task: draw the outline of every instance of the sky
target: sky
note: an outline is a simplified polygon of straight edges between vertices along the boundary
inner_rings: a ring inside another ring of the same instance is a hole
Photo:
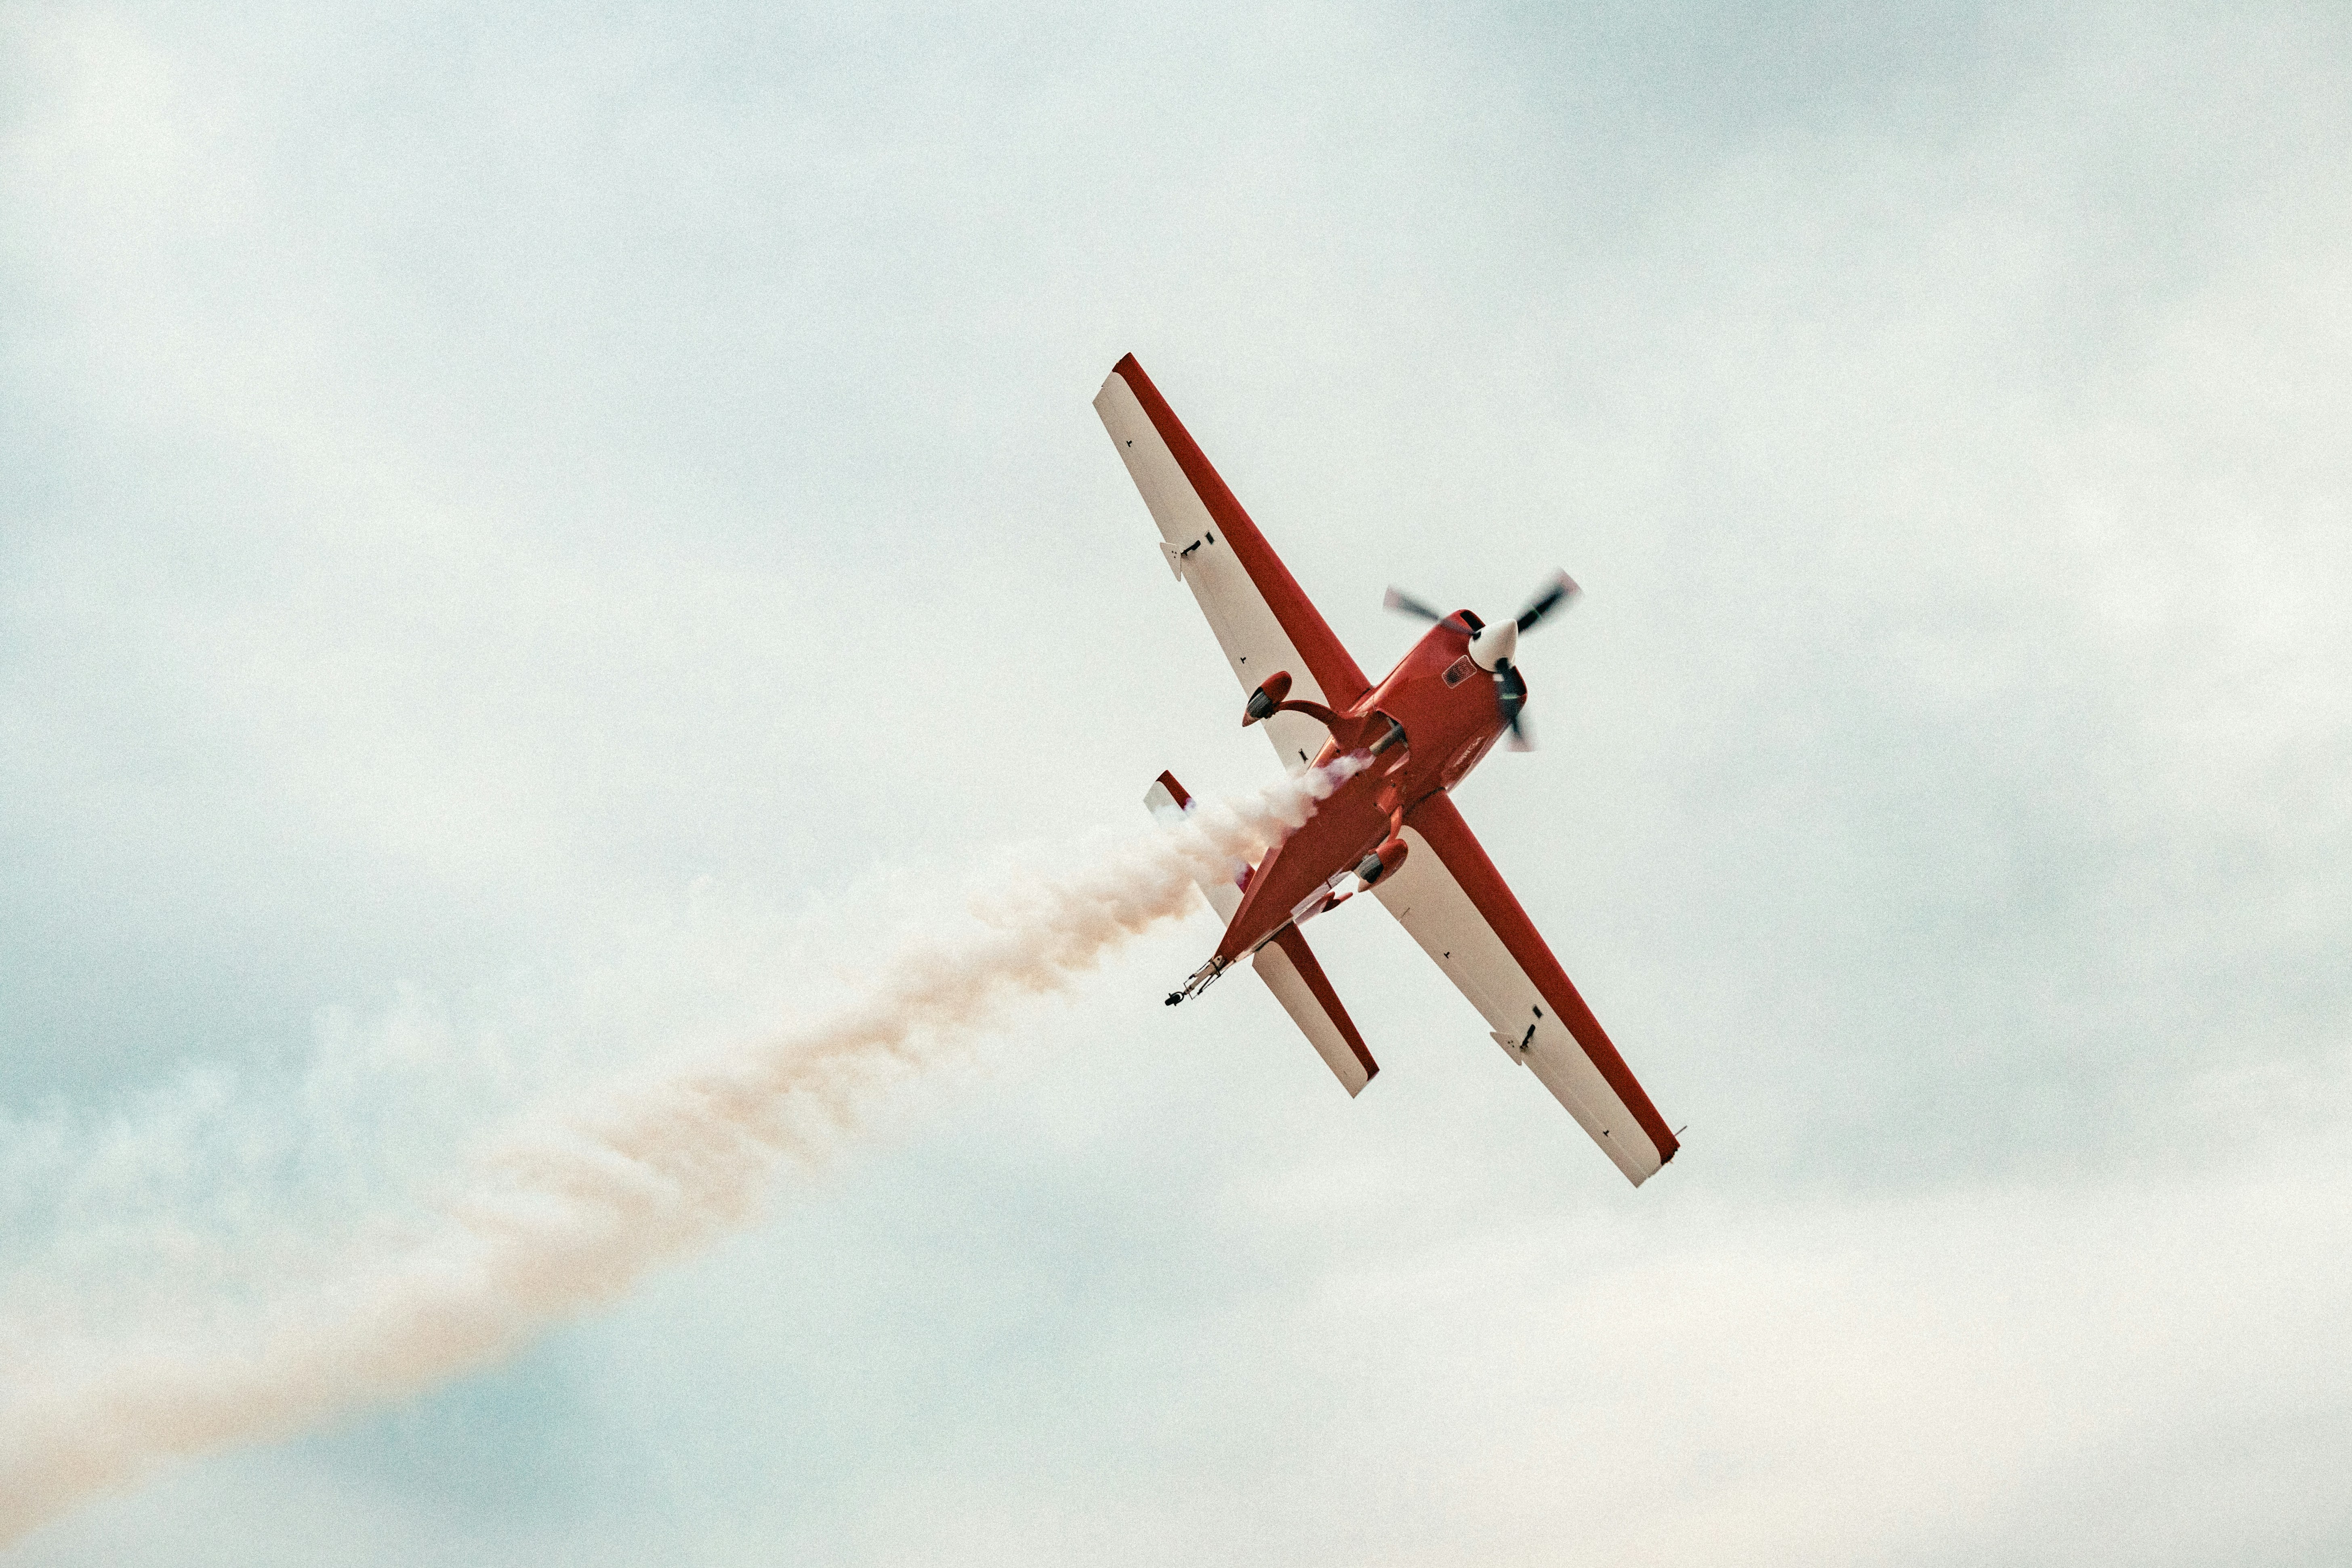
[[[1259,987],[1159,1006],[1215,942],[1205,904],[894,1087],[730,1235],[473,1374],[157,1470],[0,1551],[28,1564],[518,1563],[2340,1563],[2352,1551],[2352,19],[2330,5],[1035,8],[21,4],[0,25],[0,1382],[73,1341],[224,1331],[419,1212],[510,1119],[677,1051],[767,1037],[859,992],[900,938],[1038,857],[1067,863],[1148,828],[1139,796],[1162,767],[1214,797],[1276,774],[1088,403],[1114,360],[1134,351],[1362,666],[1384,669],[1414,637],[1383,588],[1503,615],[1559,567],[1586,593],[1523,650],[1537,752],[1494,755],[1457,794],[1464,812],[1684,1143],[1672,1166],[1633,1191],[1375,907],[1354,905],[1311,934],[1383,1071],[1352,1104]]]

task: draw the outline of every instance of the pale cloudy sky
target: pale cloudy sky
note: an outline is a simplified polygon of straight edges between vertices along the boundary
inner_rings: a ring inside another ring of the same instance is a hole
[[[753,1033],[820,1003],[897,920],[1012,847],[1129,828],[1160,767],[1217,794],[1274,771],[1087,403],[1113,360],[1135,351],[1368,669],[1409,645],[1381,589],[1503,611],[1559,565],[1588,595],[1526,652],[1541,752],[1491,760],[1461,803],[1686,1145],[1633,1193],[1375,909],[1318,924],[1316,942],[1386,1070],[1352,1105],[1265,996],[1236,982],[1173,1014],[1157,1001],[1214,941],[1205,909],[922,1085],[739,1237],[488,1373],[303,1437],[184,1464],[25,1540],[23,1563],[2338,1563],[2352,1554],[2352,21],[2336,6],[1260,9],[16,5],[0,30],[0,1242],[11,1357],[60,1323],[118,1330],[228,1312],[408,1204],[514,1106],[662,1049]]]

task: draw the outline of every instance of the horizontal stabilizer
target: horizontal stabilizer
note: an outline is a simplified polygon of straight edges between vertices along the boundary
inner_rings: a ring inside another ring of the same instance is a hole
[[[1172,823],[1178,821],[1191,809],[1191,796],[1170,772],[1162,772],[1147,792],[1144,804],[1156,820]],[[1238,874],[1244,868],[1237,864],[1234,876],[1220,882],[1202,878],[1194,879],[1221,921],[1229,923],[1243,900],[1243,889]]]
[[[1352,1098],[1380,1069],[1298,929],[1288,925],[1255,953],[1253,967]],[[1146,793],[1145,804],[1156,818],[1178,821],[1190,807],[1192,798],[1171,773],[1163,772]],[[1242,900],[1243,888],[1237,877],[1219,882],[1201,878],[1198,884],[1221,920],[1229,923]]]
[[[1380,1070],[1297,925],[1283,927],[1272,942],[1258,950],[1253,966],[1352,1098]]]

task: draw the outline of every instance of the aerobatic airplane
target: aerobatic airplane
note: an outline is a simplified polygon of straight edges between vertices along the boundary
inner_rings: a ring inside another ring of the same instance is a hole
[[[1243,724],[1262,726],[1292,773],[1351,756],[1360,764],[1291,837],[1227,884],[1202,886],[1226,930],[1214,953],[1168,1002],[1191,998],[1245,957],[1352,1097],[1379,1068],[1301,933],[1305,923],[1369,888],[1489,1023],[1495,1043],[1540,1080],[1636,1186],[1675,1156],[1678,1144],[1446,794],[1507,734],[1522,750],[1527,685],[1515,662],[1517,638],[1571,599],[1577,585],[1561,573],[1513,619],[1490,626],[1466,609],[1442,616],[1391,589],[1387,605],[1436,623],[1383,680],[1370,681],[1319,616],[1131,354],[1116,365],[1093,403],[1159,528],[1170,569],[1191,587],[1246,696]],[[1190,808],[1183,786],[1165,772],[1147,793],[1146,805],[1163,817]]]

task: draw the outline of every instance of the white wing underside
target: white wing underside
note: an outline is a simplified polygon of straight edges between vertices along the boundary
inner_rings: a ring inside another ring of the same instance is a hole
[[[1402,867],[1373,889],[1374,894],[1489,1024],[1491,1037],[1510,1058],[1529,1069],[1636,1186],[1661,1167],[1659,1151],[1618,1092],[1608,1082],[1529,975],[1424,837],[1410,825],[1403,831],[1409,852]]]
[[[1114,373],[1093,402],[1162,536],[1162,551],[1173,572],[1191,588],[1245,696],[1277,670],[1292,675],[1292,699],[1330,702],[1248,572],[1229,545],[1179,463],[1124,378]],[[1276,713],[1261,723],[1288,772],[1297,773],[1307,767],[1328,737],[1321,724],[1301,713]]]

